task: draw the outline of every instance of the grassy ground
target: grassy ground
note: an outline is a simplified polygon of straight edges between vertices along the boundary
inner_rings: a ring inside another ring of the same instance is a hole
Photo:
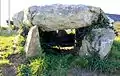
[[[5,59],[9,56],[8,55],[12,54],[17,53],[23,50],[23,48],[20,44],[23,40],[24,42],[24,38],[20,36],[0,36],[0,59]],[[15,37],[19,37],[19,41],[18,39],[17,41]],[[16,40],[16,44],[15,41],[15,39]]]
[[[16,35],[18,34],[14,31],[9,30],[9,31],[5,29],[3,30],[4,29],[1,30],[0,28],[0,76],[3,74],[4,75],[9,74],[13,75],[11,74],[15,72],[13,72],[14,70],[13,66],[14,67],[17,67],[18,65],[22,60],[19,59],[23,57],[21,54],[23,53],[24,46],[23,48],[22,44],[24,42],[24,38],[22,36],[18,35]],[[11,70],[12,73],[8,72],[7,74],[6,70]],[[15,61],[15,59],[17,60],[19,61]]]
[[[12,36],[8,37],[4,36],[0,36],[0,65],[5,64],[5,63],[8,64],[9,62],[10,61],[5,58],[8,56],[8,55],[13,53],[13,49],[12,49],[14,37]]]

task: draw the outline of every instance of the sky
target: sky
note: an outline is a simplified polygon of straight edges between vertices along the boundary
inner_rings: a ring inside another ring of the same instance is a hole
[[[120,0],[10,0],[10,18],[12,19],[12,16],[16,13],[24,9],[25,9],[30,6],[36,5],[40,6],[42,5],[57,4],[81,4],[93,6],[99,7],[106,13],[116,14],[120,14]],[[9,17],[8,14],[9,16],[8,11],[8,2],[9,0],[1,0],[1,25],[6,25],[6,22],[5,22],[8,18]]]

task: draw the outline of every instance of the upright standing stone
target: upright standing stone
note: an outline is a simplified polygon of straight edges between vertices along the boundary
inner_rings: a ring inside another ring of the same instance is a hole
[[[106,28],[108,29],[104,28],[100,28],[96,29],[92,29],[92,30],[90,34],[90,35],[85,36],[83,40],[82,41],[82,46],[81,46],[79,51],[79,55],[83,56],[84,55],[88,55],[97,54],[102,60],[107,54],[108,56],[109,51],[110,52],[112,44],[113,44],[113,41],[115,37],[114,31],[112,29]]]
[[[32,26],[28,34],[25,47],[26,56],[29,57],[35,56],[39,54],[39,52],[41,49],[40,41],[39,36],[38,27],[37,26],[33,26],[33,28]]]

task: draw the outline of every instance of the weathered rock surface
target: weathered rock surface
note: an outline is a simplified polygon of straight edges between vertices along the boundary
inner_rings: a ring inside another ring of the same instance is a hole
[[[2,68],[2,73],[3,75],[1,76],[16,76],[17,74],[17,68],[13,65],[4,65]]]
[[[16,27],[20,27],[23,23],[24,17],[24,11],[21,11],[17,13],[13,16],[12,20],[13,18],[13,22]]]
[[[28,34],[25,47],[26,56],[29,57],[38,55],[40,50],[41,50],[41,46],[39,36],[38,27],[37,26],[33,26],[33,28],[32,26]]]
[[[92,29],[91,33],[89,35],[85,36],[83,40],[82,41],[82,46],[81,46],[79,51],[79,55],[87,55],[98,54],[98,55],[102,60],[107,54],[108,56],[108,54],[111,49],[111,47],[113,43],[113,41],[115,37],[114,31],[112,29],[106,28],[108,29],[104,28],[101,28],[97,29]]]
[[[98,17],[101,13],[107,20],[107,18],[101,9],[97,7],[94,7],[82,5],[68,5],[56,4],[52,4],[54,5],[38,6],[34,6],[30,7],[26,10],[29,10],[27,11],[28,13],[23,15],[19,11],[18,15],[15,15],[14,22],[16,23],[21,21],[23,17],[23,16],[27,15],[27,21],[33,25],[35,25],[40,26],[43,31],[50,31],[64,29],[78,28],[81,27],[90,26],[94,20],[94,22],[97,22],[98,18]]]
[[[52,4],[54,5],[37,6],[33,6],[28,8],[26,12],[24,11],[22,11],[18,13],[13,17],[14,23],[17,26],[22,24],[25,25],[26,23],[30,23],[26,25],[32,26],[28,34],[25,50],[27,56],[34,56],[38,54],[38,50],[37,49],[38,47],[41,48],[41,45],[40,45],[38,27],[43,31],[52,31],[70,29],[78,29],[84,27],[90,27],[86,34],[86,35],[81,36],[84,38],[80,38],[82,42],[81,46],[79,46],[79,50],[78,51],[79,55],[83,56],[84,55],[92,55],[95,53],[99,55],[101,57],[99,58],[104,58],[109,52],[111,48],[115,35],[112,27],[112,22],[104,13],[100,8],[96,7],[81,5],[68,5],[56,4]],[[81,32],[80,34],[82,34]],[[78,37],[77,35],[76,37]]]

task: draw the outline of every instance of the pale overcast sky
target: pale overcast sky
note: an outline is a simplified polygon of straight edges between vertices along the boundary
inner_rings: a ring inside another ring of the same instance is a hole
[[[11,1],[11,5],[10,9],[11,7],[11,11],[10,14],[11,12],[11,17],[16,13],[30,6],[35,5],[39,5],[37,6],[41,5],[52,4],[58,4],[56,3],[63,4],[82,4],[94,6],[103,8],[101,9],[105,11],[103,12],[114,14],[120,14],[120,0],[9,0]],[[5,20],[9,19],[8,18],[8,0],[1,0],[1,25],[6,25]]]

